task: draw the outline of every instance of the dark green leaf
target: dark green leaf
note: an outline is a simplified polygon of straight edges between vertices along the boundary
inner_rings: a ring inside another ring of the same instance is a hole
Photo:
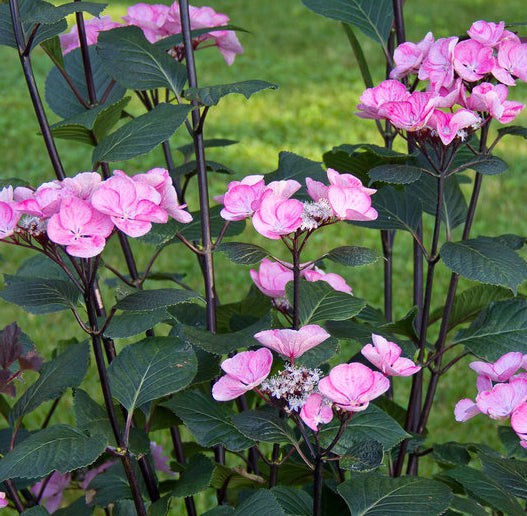
[[[331,250],[322,257],[346,266],[363,266],[378,261],[382,256],[374,250],[367,248],[355,246],[343,246]]]
[[[480,458],[483,467],[483,471],[509,493],[521,499],[527,499],[527,462],[515,459],[497,459],[480,454]]]
[[[275,497],[273,496],[272,492],[265,489],[257,489],[254,494],[245,500],[238,506],[234,512],[234,516],[262,516],[263,514],[271,516],[286,516],[286,514],[279,504]]]
[[[147,41],[141,29],[135,26],[126,26],[107,31],[101,32],[97,42],[97,52],[107,73],[123,86],[129,89],[138,90],[147,90],[159,88],[167,88],[179,95],[187,79],[186,67],[177,61],[163,50]]]
[[[434,444],[433,449],[433,456],[439,461],[448,464],[459,466],[463,466],[468,464],[471,458],[470,455],[465,446],[454,442],[448,442],[450,443],[438,444]]]
[[[49,512],[42,506],[38,505],[28,509],[21,513],[22,515],[23,516],[49,516]]]
[[[418,342],[418,337],[415,326],[415,321],[418,311],[417,307],[413,307],[404,317],[394,322],[388,323],[381,325],[382,331],[390,332],[405,336],[409,338],[414,342]]]
[[[175,178],[181,176],[188,176],[190,177],[197,174],[197,162],[194,160],[183,164],[175,168],[171,172],[171,177]],[[228,167],[220,163],[210,160],[206,160],[206,168],[207,172],[212,172],[228,174],[234,174],[235,172]]]
[[[392,3],[388,0],[302,0],[304,5],[316,13],[331,19],[352,25],[363,32],[367,36],[373,39],[384,46],[387,40],[392,26],[393,16],[393,10]]]
[[[459,512],[464,515],[475,516],[488,516],[488,512],[480,505],[474,501],[469,499],[454,495],[450,508],[457,513]]]
[[[516,136],[520,136],[524,138],[527,138],[527,129],[526,127],[518,126],[508,126],[498,129],[498,133],[500,136],[509,135]]]
[[[271,489],[272,494],[286,514],[298,516],[312,516],[313,501],[310,495],[304,490],[286,486],[276,486]]]
[[[523,448],[520,444],[517,433],[509,426],[498,426],[497,430],[499,439],[504,447],[506,452],[505,457],[512,458],[527,459],[527,449]]]
[[[76,12],[87,12],[97,18],[105,8],[107,4],[96,3],[84,1],[80,4],[76,2],[68,3],[56,6],[50,3],[39,0],[35,2],[35,7],[24,17],[24,21],[38,22],[44,24],[51,24],[59,21],[67,16]]]
[[[26,478],[43,477],[55,470],[64,473],[90,465],[104,452],[107,443],[101,436],[87,437],[84,433],[65,425],[56,425],[36,432],[19,444],[0,461],[0,479],[4,480],[8,478]]]
[[[197,454],[191,457],[183,472],[181,473],[174,489],[171,493],[171,496],[181,498],[194,495],[204,490],[209,486],[215,465],[211,459],[201,454]]]
[[[74,411],[76,425],[78,429],[89,434],[90,436],[99,435],[105,436],[109,442],[114,442],[114,437],[113,432],[106,410],[92,399],[86,392],[80,389],[75,389],[74,394],[74,403],[73,407]]]
[[[326,173],[319,163],[290,152],[283,151],[279,153],[279,161],[277,170],[265,176],[266,182],[290,179],[294,179],[304,184],[306,176],[315,180],[322,181],[327,181]]]
[[[230,260],[235,263],[247,265],[251,265],[259,262],[264,258],[266,258],[269,254],[265,249],[257,245],[237,242],[222,243],[216,249],[217,251],[225,253]]]
[[[50,129],[55,138],[74,141],[95,147],[96,142],[90,130],[79,124],[61,123],[57,124]]]
[[[264,409],[265,410],[255,410],[245,411],[233,417],[233,422],[236,428],[250,439],[257,442],[282,443],[296,443],[293,433],[287,424],[287,420],[282,419]]]
[[[310,369],[318,368],[322,363],[326,362],[335,356],[339,348],[339,343],[337,339],[333,337],[330,337],[320,344],[309,350],[295,360],[295,363],[301,364]]]
[[[199,297],[198,293],[190,290],[165,288],[166,289],[146,290],[139,290],[125,297],[116,303],[115,308],[127,311],[139,311],[143,312],[150,311],[156,311],[161,308],[171,306]]]
[[[333,450],[340,455],[339,463],[340,467],[346,470],[365,472],[373,470],[380,466],[383,460],[384,454],[384,450],[382,444],[377,441],[371,440],[367,441],[359,441],[345,447],[339,445]]]
[[[47,54],[52,56],[55,61],[59,63],[63,68],[64,64],[62,50],[60,44],[60,40],[58,36],[55,36],[41,43],[41,47],[45,50]]]
[[[166,495],[156,501],[150,505],[148,515],[151,516],[167,516],[170,508],[171,502],[171,495]]]
[[[482,174],[489,175],[496,175],[505,172],[509,167],[506,162],[496,156],[488,155],[482,155],[480,156],[475,156],[466,162],[457,169],[457,173],[467,169],[471,169]]]
[[[219,444],[224,444],[228,450],[237,451],[248,449],[255,442],[239,432],[232,421],[233,413],[227,405],[214,401],[211,396],[206,396],[198,391],[186,391],[176,395],[170,400],[162,404],[171,409],[176,415],[180,417],[201,446],[210,447]]]
[[[330,285],[325,282],[320,281],[316,282],[309,282],[302,280],[300,283],[300,295],[299,312],[301,325],[311,324],[328,320],[344,320],[357,315],[366,305],[365,301],[354,297],[349,294],[334,290]],[[293,282],[286,284],[286,293],[289,303],[293,306],[294,288]]]
[[[401,164],[391,164],[387,165],[381,165],[375,167],[368,172],[372,180],[396,184],[406,184],[414,182],[420,178],[422,173],[422,169],[418,167]]]
[[[337,486],[337,490],[347,503],[351,512],[351,516],[409,516],[434,516],[442,514],[449,506],[453,495],[445,484],[428,479],[412,476],[393,478],[389,478],[374,474],[366,473],[355,477]]]
[[[112,162],[117,161],[124,161],[147,153],[172,136],[178,127],[184,123],[191,109],[190,105],[174,105],[163,103],[157,106],[151,111],[130,121],[103,139],[95,149],[92,158],[93,163],[104,161]]]
[[[493,303],[489,308],[482,321],[476,320],[469,328],[460,330],[456,335],[453,342],[465,345],[478,356],[493,362],[506,353],[512,351],[520,351],[527,354],[527,301],[523,299],[512,299]]]
[[[93,497],[92,504],[98,507],[107,507],[110,503],[114,503],[119,500],[133,499],[131,492],[122,464],[119,462],[110,467],[103,473],[98,475],[90,482],[89,487],[90,491],[96,491]]]
[[[220,99],[226,95],[235,93],[244,95],[248,100],[253,93],[266,89],[278,89],[277,85],[265,81],[257,80],[249,80],[241,82],[196,88],[188,88],[184,93],[185,98],[191,101],[196,101],[202,105],[207,106],[212,106],[217,105]]]
[[[508,287],[516,293],[517,288],[527,277],[527,263],[511,248],[502,244],[496,238],[478,237],[479,238],[455,242],[445,242],[440,251],[441,259],[450,269],[464,277],[484,283]]]
[[[191,382],[197,370],[197,363],[196,358],[191,348],[174,337],[151,337],[128,346],[113,360],[108,369],[108,373],[112,394],[129,412],[133,412],[135,408],[155,399],[181,390]]]
[[[56,516],[91,516],[93,512],[93,507],[88,506],[86,501],[86,497],[82,496],[69,505],[68,507],[56,510],[53,514]]]
[[[527,240],[527,238],[519,235],[509,234],[505,234],[493,238],[499,242],[509,247],[514,250],[518,250],[522,248]]]
[[[227,139],[208,139],[204,141],[204,148],[208,148],[221,147],[229,146],[238,143],[238,141]],[[193,143],[192,143],[175,148],[183,155],[185,160],[189,159],[194,155],[195,151],[195,147]]]
[[[156,310],[144,311],[135,311],[131,310],[119,315],[114,315],[110,323],[104,332],[104,335],[111,338],[125,338],[134,336],[144,332],[149,329],[154,327],[158,323],[170,318],[164,307]]]
[[[39,406],[45,401],[54,399],[60,396],[67,387],[75,387],[81,383],[88,369],[89,357],[89,347],[86,341],[69,346],[65,351],[52,361],[44,363],[40,371],[38,380],[33,384],[26,391],[13,407],[9,417],[11,424],[14,424],[17,419],[31,412]]]

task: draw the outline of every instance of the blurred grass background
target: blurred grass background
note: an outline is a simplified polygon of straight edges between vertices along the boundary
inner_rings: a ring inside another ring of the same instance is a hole
[[[221,162],[237,172],[233,177],[221,175],[211,177],[211,195],[224,193],[228,181],[250,174],[270,172],[276,168],[280,151],[289,151],[320,162],[322,154],[338,144],[364,142],[382,144],[373,124],[354,115],[363,87],[355,60],[340,25],[310,12],[297,0],[266,1],[218,0],[209,3],[216,11],[228,14],[232,23],[251,32],[237,34],[245,50],[229,68],[215,48],[197,52],[199,85],[227,83],[250,79],[260,79],[279,84],[280,90],[259,92],[248,101],[236,94],[225,98],[207,115],[205,137],[237,139],[238,145],[208,151],[208,158]],[[2,160],[1,179],[18,177],[35,185],[54,178],[30,103],[16,51],[0,46],[0,62],[4,63],[0,77],[0,155]],[[510,170],[502,176],[485,177],[473,235],[523,234],[527,212],[525,203],[527,163],[525,139],[505,138],[495,152],[510,164]],[[437,38],[465,32],[475,20],[518,22],[527,20],[524,0],[489,2],[481,0],[409,0],[405,7],[408,40],[419,41],[431,29]],[[430,424],[431,440],[441,442],[453,439],[453,431],[460,441],[489,440],[495,433],[495,423],[481,418],[460,425],[453,420],[453,409],[457,399],[475,395],[475,374],[467,373],[466,360],[448,372],[437,395],[438,405]],[[0,328],[17,319],[24,332],[33,338],[39,351],[48,357],[58,340],[74,336],[84,338],[68,313],[36,317],[10,305],[1,304]],[[314,236],[303,258],[312,259],[338,245],[360,245],[381,250],[378,233],[343,224],[324,229]],[[411,244],[408,235],[397,234],[395,250],[394,312],[396,317],[404,315],[411,307]],[[347,269],[331,263],[328,269],[344,276],[357,294],[380,308],[382,301],[382,266],[380,262],[361,269]],[[218,291],[222,302],[238,301],[250,288],[249,267],[236,266],[219,255],[216,260]],[[165,250],[154,269],[186,273],[185,281],[197,290],[202,288],[196,260],[187,249],[179,245]],[[90,169],[91,148],[71,142],[58,140],[58,145],[68,176]],[[111,166],[133,174],[164,165],[161,149],[157,149],[147,156]],[[374,42],[360,36],[376,82],[382,81],[385,73],[382,57]],[[1,273],[13,273],[28,253],[3,245]],[[31,56],[43,97],[45,77],[52,65],[39,48]],[[248,225],[246,232],[235,240],[255,242],[286,258],[278,243],[267,241],[254,234]],[[131,2],[112,1],[104,13],[118,20]],[[134,241],[140,271],[146,264],[153,249]],[[110,243],[106,261],[119,268],[123,260],[115,241]],[[510,90],[509,99],[527,103],[527,87],[522,85]],[[450,275],[443,270],[433,307],[441,306],[444,298],[441,292]],[[182,127],[172,139],[173,148],[190,141]],[[195,189],[189,193],[189,210],[198,209]],[[406,388],[396,386],[396,391],[402,399]],[[526,124],[525,112],[514,124]],[[140,106],[135,100],[131,110],[140,113]],[[470,284],[461,281],[460,290]],[[51,122],[58,120],[49,112]],[[195,1],[199,7],[207,2]]]

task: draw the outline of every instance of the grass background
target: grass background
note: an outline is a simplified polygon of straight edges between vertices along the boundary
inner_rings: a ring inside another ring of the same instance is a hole
[[[323,153],[340,144],[367,142],[383,145],[371,121],[359,119],[354,114],[363,87],[353,55],[340,25],[308,11],[299,0],[273,0],[265,2],[241,0],[218,0],[209,3],[215,10],[229,15],[232,23],[251,32],[238,34],[245,52],[228,68],[216,48],[197,52],[199,85],[221,84],[249,79],[262,79],[279,85],[279,90],[259,92],[248,101],[237,95],[228,96],[208,114],[205,133],[207,138],[230,138],[238,141],[238,145],[208,151],[208,158],[223,163],[237,172],[235,180],[249,174],[270,172],[276,168],[279,151],[290,151],[320,162]],[[54,178],[30,103],[16,53],[12,48],[0,47],[0,62],[4,63],[0,77],[0,133],[1,179],[19,177],[35,185]],[[505,138],[496,151],[511,165],[509,171],[501,177],[485,177],[473,235],[525,234],[525,177],[527,168],[525,139]],[[493,2],[479,0],[407,1],[405,9],[408,40],[418,41],[431,29],[437,38],[464,33],[475,20],[518,22],[527,19],[524,0]],[[430,422],[432,440],[442,442],[455,438],[461,441],[494,439],[495,423],[482,417],[463,424],[453,421],[453,408],[458,398],[475,395],[475,374],[467,373],[466,361],[449,371],[437,395],[437,408]],[[71,336],[84,337],[67,313],[36,317],[10,305],[2,304],[0,311],[0,328],[16,319],[42,353],[48,357],[58,340]],[[380,250],[379,234],[344,224],[326,228],[314,237],[303,258],[311,259],[338,245],[362,245]],[[395,251],[395,316],[403,316],[411,307],[411,244],[407,235],[397,234]],[[355,294],[380,307],[382,300],[382,264],[378,263],[362,269],[346,269],[331,264],[330,271],[342,274],[353,287]],[[216,259],[218,290],[222,302],[238,301],[250,287],[249,267],[236,266],[219,255]],[[181,246],[173,246],[164,252],[155,269],[186,273],[185,281],[197,289],[203,289],[194,256]],[[90,168],[91,148],[67,141],[57,141],[68,176]],[[162,154],[158,149],[147,156],[112,166],[133,174],[164,164]],[[382,57],[374,42],[361,37],[376,83],[385,78]],[[28,253],[3,245],[1,273],[13,273]],[[38,48],[32,55],[37,80],[43,96],[45,77],[50,68],[49,60]],[[278,243],[267,241],[248,229],[238,240],[258,243],[285,257]],[[211,178],[211,195],[223,193],[231,177],[217,175]],[[112,1],[105,12],[116,19],[125,14],[128,2]],[[134,241],[140,269],[147,263],[151,249]],[[116,242],[111,242],[106,259],[118,268],[122,261]],[[527,87],[522,85],[510,90],[509,99],[527,103]],[[450,274],[444,270],[433,306],[441,306],[444,298],[441,292]],[[173,138],[173,147],[190,142],[182,128]],[[190,210],[198,209],[195,188],[189,192]],[[525,125],[527,115],[523,113],[517,123]],[[140,106],[135,102],[131,109],[139,114]],[[36,412],[35,424],[44,416]],[[406,387],[397,388],[403,398]],[[470,284],[462,281],[460,290]],[[207,4],[196,0],[198,6]],[[50,121],[57,119],[50,113]]]

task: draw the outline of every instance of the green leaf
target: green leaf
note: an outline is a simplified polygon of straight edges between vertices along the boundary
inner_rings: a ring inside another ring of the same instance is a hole
[[[217,251],[225,253],[230,260],[235,263],[247,265],[251,265],[259,262],[270,254],[265,249],[257,245],[238,242],[221,243],[216,249]]]
[[[239,143],[238,141],[227,139],[215,139],[213,138],[204,140],[204,148],[224,147]],[[193,155],[194,157],[195,149],[194,143],[190,143],[176,148],[183,156],[184,160],[189,160]]]
[[[171,400],[162,403],[180,417],[201,446],[209,447],[221,444],[225,445],[227,449],[234,451],[244,450],[252,446],[255,442],[248,438],[237,429],[232,420],[234,414],[227,405],[214,401],[210,395],[206,396],[201,392],[192,390],[176,394]]]
[[[55,280],[54,279],[44,280],[5,275],[5,289],[0,292],[0,297],[6,301],[18,305],[28,312],[36,314],[43,314],[52,313],[64,310],[76,305],[80,294],[78,289],[71,281]]]
[[[498,459],[479,454],[483,469],[486,474],[512,495],[525,500],[527,499],[527,462],[515,459]]]
[[[110,323],[104,332],[104,335],[111,338],[128,338],[140,334],[153,327],[157,324],[170,318],[164,307],[156,310],[146,311],[136,311],[130,310],[118,315],[114,315]]]
[[[175,305],[179,303],[187,302],[190,299],[198,298],[199,294],[193,291],[184,289],[180,289],[164,288],[166,289],[146,290],[139,290],[125,297],[116,303],[115,308],[126,311],[152,312],[162,308]]]
[[[71,345],[65,351],[52,361],[44,363],[40,371],[38,380],[33,384],[26,391],[13,407],[9,416],[10,422],[13,425],[17,419],[31,412],[39,406],[45,401],[54,399],[60,396],[67,387],[75,387],[81,383],[88,369],[89,357],[89,347],[87,341]]]
[[[476,320],[469,328],[460,330],[454,338],[453,343],[463,344],[478,356],[493,362],[506,353],[512,351],[520,351],[527,354],[527,301],[523,299],[511,299],[491,304],[482,321]]]
[[[311,324],[328,320],[344,320],[357,315],[366,305],[365,301],[352,296],[344,292],[336,291],[329,285],[325,282],[320,281],[316,282],[308,282],[301,279],[300,286],[300,295],[299,312],[301,325]],[[294,284],[291,282],[286,285],[286,293],[289,303],[293,306],[294,288]]]
[[[89,111],[77,98],[58,69],[54,67],[47,76],[45,89],[46,101],[53,112],[62,118],[67,119],[79,114]],[[79,47],[64,55],[64,65],[67,73],[82,97],[88,102],[88,94],[82,55]],[[103,69],[101,61],[96,52],[94,46],[89,46],[89,55],[92,67],[96,96],[100,100],[112,82],[112,78]],[[109,106],[122,98],[126,90],[120,85],[114,84],[103,106]]]
[[[452,469],[441,474],[451,478],[461,484],[469,496],[484,504],[489,506],[496,510],[501,511],[508,516],[520,516],[525,513],[522,508],[515,498],[502,486],[486,474],[480,471],[465,466]]]
[[[527,277],[527,263],[513,250],[509,247],[500,243],[496,238],[478,237],[479,238],[455,242],[445,242],[440,251],[441,259],[451,270],[466,278],[484,283],[508,287],[516,294],[517,288]]]
[[[167,88],[179,95],[187,79],[186,67],[177,61],[164,50],[148,42],[140,28],[135,26],[126,26],[107,31],[101,32],[97,42],[97,52],[100,57],[106,72],[120,84],[129,89],[136,90],[147,90],[159,88]]]
[[[309,369],[313,369],[319,367],[323,363],[328,361],[335,356],[339,349],[339,342],[335,337],[330,337],[320,344],[310,349],[301,356],[294,360],[297,363],[303,365]]]
[[[276,171],[266,175],[266,182],[290,179],[294,179],[304,184],[306,176],[315,180],[322,181],[327,181],[327,175],[319,162],[316,162],[293,153],[282,151],[279,155],[278,167]]]
[[[89,129],[80,124],[68,123],[59,123],[51,127],[51,131],[54,137],[59,139],[75,141],[92,146],[96,146],[96,141]]]
[[[470,455],[465,446],[455,442],[448,442],[450,443],[438,444],[434,444],[433,449],[433,456],[439,461],[451,465],[462,466],[467,465],[471,459]]]
[[[196,161],[192,160],[174,168],[171,172],[171,177],[175,177],[186,176],[191,177],[197,174],[198,167]],[[227,174],[234,174],[235,172],[228,167],[220,163],[211,160],[207,160],[205,165],[207,172],[211,172]]]
[[[519,136],[525,138],[523,139],[527,139],[527,128],[522,126],[507,126],[499,129],[498,130],[498,135],[501,137],[506,135]]]
[[[343,246],[334,249],[325,254],[323,257],[345,266],[349,266],[353,267],[366,265],[378,261],[382,256],[374,250],[367,248],[355,246]]]
[[[238,506],[234,512],[234,516],[260,516],[264,514],[271,516],[286,516],[286,514],[279,504],[276,498],[273,496],[272,491],[264,489],[257,489],[254,494],[247,498]]]
[[[183,472],[180,475],[179,479],[176,483],[174,490],[171,492],[171,496],[184,498],[182,497],[192,496],[204,490],[209,486],[215,466],[213,461],[209,458],[202,454],[196,454],[191,457]]]
[[[58,36],[55,36],[41,43],[41,48],[45,49],[46,53],[52,56],[56,62],[58,62],[63,68],[64,64],[62,50],[60,44],[60,40]]]
[[[184,97],[188,100],[195,101],[204,106],[212,106],[217,105],[220,99],[225,96],[234,93],[243,95],[248,99],[255,93],[265,89],[278,89],[278,85],[259,80],[249,80],[241,82],[196,88],[188,88],[184,93]]]
[[[76,2],[68,3],[56,6],[50,3],[42,1],[36,1],[34,7],[29,14],[24,17],[24,21],[38,22],[44,24],[51,24],[59,21],[67,16],[76,12],[87,12],[93,16],[98,17],[106,7],[106,4],[84,1],[80,4]]]
[[[488,516],[488,512],[480,505],[474,501],[469,499],[454,495],[450,508],[452,510],[460,513],[464,515],[477,516]]]
[[[8,478],[27,478],[44,477],[55,470],[64,473],[90,465],[103,453],[106,447],[106,441],[99,436],[88,437],[78,430],[65,425],[56,425],[36,432],[19,444],[0,461],[0,479],[4,480]]]
[[[387,186],[380,189],[372,198],[372,205],[378,212],[378,216],[376,220],[365,222],[354,221],[353,224],[363,227],[367,227],[373,229],[401,229],[414,234],[421,219],[422,211],[422,205],[419,198],[405,191],[395,190],[392,186]]]
[[[22,515],[23,516],[49,516],[49,512],[42,506],[38,505],[28,509],[21,513]]]
[[[148,402],[178,391],[184,388],[192,381],[197,369],[197,361],[192,349],[174,337],[151,337],[130,345],[123,349],[108,367],[108,375],[113,396],[131,413],[138,407]]]
[[[449,506],[453,495],[445,484],[428,479],[412,476],[393,478],[389,478],[374,474],[365,473],[344,482],[337,486],[337,490],[347,503],[352,516],[409,516],[433,516],[442,514]]]
[[[238,430],[252,440],[257,442],[280,443],[291,443],[295,444],[296,440],[292,431],[289,427],[286,420],[282,419],[265,409],[245,411],[233,417],[233,422]]]
[[[90,491],[96,491],[91,503],[98,507],[107,507],[110,503],[114,503],[119,500],[133,499],[132,495],[121,461],[108,468],[103,474],[97,475],[89,484]]]
[[[270,490],[272,494],[286,514],[298,516],[311,516],[313,508],[313,499],[305,490],[282,485],[274,487]]]
[[[374,470],[382,464],[384,454],[384,450],[382,444],[374,440],[367,441],[359,441],[345,447],[337,445],[333,450],[340,455],[339,463],[340,467],[347,470],[364,472]]]
[[[405,336],[409,338],[414,342],[418,342],[418,336],[415,327],[415,323],[416,317],[418,313],[418,308],[414,306],[404,317],[396,321],[395,321],[381,325],[380,327],[383,331],[390,332]]]
[[[54,512],[54,516],[91,516],[93,512],[93,507],[88,506],[86,501],[86,497],[82,496],[69,505],[68,507],[60,509]]]
[[[111,162],[128,160],[147,153],[171,137],[179,126],[183,124],[192,108],[188,105],[174,105],[163,103],[157,106],[151,111],[128,122],[100,141],[99,145],[94,149],[92,160],[93,164],[103,161]]]
[[[76,425],[78,429],[89,434],[91,436],[98,435],[102,435],[106,437],[108,441],[113,443],[114,439],[113,431],[111,426],[110,421],[105,409],[92,399],[86,392],[81,389],[75,389],[74,394],[74,402],[73,407]]]
[[[496,175],[505,172],[509,167],[507,163],[497,156],[487,155],[483,155],[479,156],[475,156],[467,162],[460,166],[455,170],[458,172],[469,169],[471,169],[482,174],[489,175]]]
[[[388,38],[393,20],[393,10],[392,3],[388,0],[302,0],[303,4],[316,13],[331,19],[349,24],[360,30],[367,36],[384,46]]]
[[[421,168],[403,164],[391,164],[387,165],[381,165],[375,167],[368,172],[372,180],[396,184],[407,184],[418,180],[423,173]]]
[[[497,428],[498,436],[505,450],[505,457],[512,458],[527,459],[527,449],[523,448],[520,444],[517,433],[509,426],[498,426]]]

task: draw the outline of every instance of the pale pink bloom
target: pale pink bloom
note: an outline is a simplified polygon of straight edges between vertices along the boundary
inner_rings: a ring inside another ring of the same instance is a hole
[[[523,109],[524,105],[518,102],[506,100],[508,93],[508,88],[503,84],[494,85],[490,83],[482,83],[474,87],[470,96],[466,101],[466,106],[475,111],[488,112],[494,118],[503,123],[507,123],[513,120]]]
[[[17,211],[29,215],[39,217],[43,215],[39,204],[35,197],[35,191],[29,188],[25,187],[18,187],[14,189],[13,196],[13,200],[17,203],[16,206]]]
[[[437,92],[437,96],[434,97],[434,106],[437,108],[451,108],[455,105],[458,104],[465,107],[466,87],[461,78],[457,78],[453,84],[449,88],[441,87]],[[432,91],[432,87],[429,83],[426,91]]]
[[[419,80],[430,80],[433,87],[436,92],[442,87],[450,87],[454,81],[454,69],[453,65],[454,53],[454,49],[458,41],[458,37],[451,37],[449,38],[440,38],[430,47],[427,58],[423,62],[420,68],[418,76]]]
[[[118,461],[107,461],[96,467],[89,470],[84,476],[83,480],[80,485],[81,489],[86,491],[91,481],[98,475],[102,473],[107,469],[116,463]]]
[[[321,379],[319,383],[319,389],[322,394],[344,410],[352,412],[357,412],[365,410],[368,406],[370,401],[380,396],[389,389],[390,383],[388,379],[382,373],[375,371],[360,363],[341,364],[335,367],[330,371],[329,376]]]
[[[416,366],[412,360],[400,356],[402,349],[396,344],[389,341],[380,335],[372,334],[372,338],[373,344],[366,344],[361,351],[362,355],[385,374],[392,376],[410,376],[421,370],[421,366]]]
[[[351,174],[343,174],[331,168],[327,168],[327,175],[330,185],[337,186],[343,188],[348,188],[357,189],[369,195],[373,195],[378,190],[364,187],[360,179],[355,176]]]
[[[527,448],[527,403],[523,403],[518,407],[514,410],[511,416],[511,426],[518,435],[521,440],[520,445],[525,448]]]
[[[261,261],[260,266],[258,271],[250,270],[250,276],[260,291],[264,294],[273,298],[277,298],[285,296],[285,288],[286,284],[294,279],[294,274],[292,270],[287,268],[280,263],[265,258]]]
[[[314,180],[307,176],[306,181],[307,192],[308,194],[314,202],[318,202],[319,200],[328,198],[328,186],[321,182]]]
[[[45,485],[41,496],[45,501],[44,505],[49,513],[55,512],[60,506],[63,496],[64,491],[69,485],[71,481],[70,473],[62,474],[55,470]],[[46,481],[45,478],[32,486],[31,491],[33,495],[38,496]]]
[[[53,215],[48,222],[47,231],[50,240],[61,245],[65,245],[68,255],[89,258],[101,253],[106,243],[106,239],[111,233],[114,226],[110,218],[94,209],[89,202],[73,197],[62,200],[59,212]]]
[[[228,401],[234,399],[248,391],[256,387],[266,379],[270,372],[272,364],[272,353],[266,348],[261,348],[255,351],[247,351],[239,353],[223,362],[221,367],[227,374],[219,379],[214,385],[212,389],[212,396],[217,401]]]
[[[159,40],[173,34],[181,32],[181,25],[179,19],[168,18],[170,7],[162,4],[155,4],[151,5],[143,3],[139,3],[133,6],[127,8],[127,16],[121,17],[129,24],[141,28],[146,38],[150,43],[154,43]]]
[[[433,33],[429,31],[423,40],[416,44],[412,42],[406,42],[398,46],[394,52],[394,62],[396,66],[390,73],[390,79],[400,79],[412,73],[417,74],[422,61],[427,57],[430,48],[434,41]]]
[[[168,464],[169,457],[164,456],[162,446],[156,444],[153,440],[150,444],[150,449],[154,462],[154,468],[158,471],[164,472],[170,475],[177,475],[177,473],[171,470]]]
[[[478,394],[476,401],[477,406],[480,411],[493,419],[498,419],[500,420],[508,418],[515,409],[527,399],[527,379],[518,379],[514,380],[510,380],[509,383],[500,383],[496,385],[489,391],[484,391]]]
[[[250,175],[245,177],[240,181],[234,181],[230,182],[228,186],[228,190],[233,188],[238,185],[242,184],[249,185],[253,185],[257,183],[263,179],[265,175]],[[216,202],[220,204],[224,204],[224,200],[225,194],[218,196],[214,196],[213,198]]]
[[[460,77],[469,82],[474,82],[480,80],[483,76],[492,71],[495,63],[493,55],[493,49],[474,40],[469,39],[458,43],[455,47],[454,52],[454,68]]]
[[[263,331],[253,335],[261,344],[289,358],[293,362],[294,358],[299,357],[310,349],[316,346],[330,337],[329,333],[318,325],[307,325],[298,330],[288,329],[279,329]]]
[[[274,181],[270,183],[266,186],[266,190],[270,190],[276,195],[286,199],[290,198],[291,196],[301,188],[301,184],[295,180],[281,180],[279,181]]]
[[[121,26],[121,24],[113,21],[110,16],[103,16],[99,18],[93,18],[84,21],[87,41],[88,45],[94,45],[97,41],[99,32],[109,30]],[[60,43],[64,54],[65,54],[80,46],[78,35],[78,29],[76,24],[74,24],[69,33],[59,35]]]
[[[331,185],[328,190],[328,200],[335,215],[342,220],[351,220],[366,221],[376,219],[378,215],[377,211],[371,206],[371,198],[369,194],[365,192],[363,187],[353,188],[343,188],[335,185]]]
[[[68,177],[60,182],[62,189],[66,190],[67,194],[82,199],[89,199],[94,190],[101,182],[101,176],[95,172],[82,172],[71,178]]]
[[[190,223],[193,219],[192,215],[185,210],[187,205],[180,205],[177,197],[177,193],[173,185],[172,179],[167,170],[162,168],[154,168],[146,173],[133,176],[134,181],[146,183],[155,189],[161,196],[159,206],[166,211],[169,216],[182,223]]]
[[[310,282],[323,281],[328,283],[334,290],[350,294],[352,293],[352,289],[346,282],[344,278],[339,275],[335,273],[326,273],[318,268],[314,268],[316,269],[302,271],[301,276]]]
[[[62,199],[66,197],[74,197],[74,191],[64,187],[60,181],[56,180],[50,182],[42,183],[34,193],[34,198],[37,202],[41,212],[41,216],[46,219],[59,211]],[[23,211],[27,214],[27,209]]]
[[[464,422],[480,413],[481,413],[475,402],[468,398],[466,398],[459,401],[456,405],[454,412],[455,420],[459,422]]]
[[[304,423],[311,429],[316,432],[319,424],[327,424],[333,419],[333,412],[331,406],[324,402],[323,397],[317,393],[311,393],[300,411],[300,416]]]
[[[471,39],[487,46],[494,47],[498,45],[502,39],[505,23],[503,20],[498,24],[491,22],[487,22],[483,20],[480,20],[473,23],[471,27],[467,32]]]
[[[9,203],[0,201],[0,239],[5,239],[13,234],[21,214],[10,205]]]
[[[134,237],[142,236],[150,231],[153,222],[160,223],[166,223],[168,219],[166,211],[159,206],[161,195],[153,188],[145,183],[135,181],[120,171],[116,171],[114,176],[101,183],[94,192],[91,199],[92,205],[100,212],[110,216],[113,223],[122,231],[128,235]]]
[[[266,190],[262,196],[259,208],[253,216],[252,220],[254,228],[261,234],[266,237],[272,239],[279,239],[283,235],[289,234],[296,231],[302,224],[303,203],[294,199],[285,199],[273,193],[272,190]]]
[[[378,110],[387,102],[399,102],[407,99],[410,95],[406,88],[401,82],[394,80],[385,80],[375,87],[366,89],[360,98],[360,104],[356,107],[363,112],[354,113],[361,118],[370,119],[379,119],[385,116]]]
[[[461,109],[453,113],[446,113],[436,109],[428,122],[428,126],[436,131],[444,145],[449,145],[457,136],[464,140],[466,136],[466,131],[463,131],[464,129],[477,126],[480,122],[479,116],[472,111],[465,109]]]
[[[224,207],[219,214],[226,220],[232,221],[241,220],[252,216],[260,204],[260,200],[265,189],[265,184],[261,175],[255,175],[244,178],[241,182],[237,181],[229,183],[227,191],[223,197]]]
[[[426,125],[434,110],[437,96],[430,92],[420,92],[418,91],[411,94],[405,101],[395,102],[388,102],[382,105],[380,112],[395,126],[401,129],[411,132],[420,130]]]
[[[1,491],[0,492],[0,508],[2,508],[7,507],[9,503],[7,499],[6,498],[6,493]]]
[[[527,44],[522,44],[512,39],[507,39],[500,44],[497,59],[497,63],[492,72],[495,77],[501,82],[511,86],[515,86],[514,76],[527,83]]]
[[[509,352],[502,356],[495,362],[491,364],[483,361],[475,361],[470,363],[468,366],[480,375],[488,378],[494,382],[507,382],[522,366],[523,360],[523,356],[521,352]]]

